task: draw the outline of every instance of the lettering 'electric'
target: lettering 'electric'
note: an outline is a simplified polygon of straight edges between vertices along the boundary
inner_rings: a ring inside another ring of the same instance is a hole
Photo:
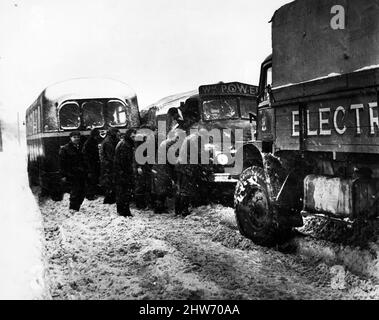
[[[348,126],[346,126],[347,116],[349,111],[353,113],[355,118],[352,122],[355,126],[355,134],[359,136],[362,134],[362,113],[365,109],[364,104],[351,104],[350,110],[346,109],[342,106],[338,106],[334,111],[330,108],[319,108],[317,111],[317,117],[309,110],[306,111],[307,136],[332,136],[332,129],[339,135],[343,135],[347,132]],[[379,119],[378,106],[377,102],[368,103],[368,122],[367,127],[369,127],[369,135],[376,135],[379,129]],[[292,124],[291,129],[292,137],[300,137],[300,114],[298,110],[296,110],[292,112]],[[317,127],[312,126],[312,118],[317,120]]]

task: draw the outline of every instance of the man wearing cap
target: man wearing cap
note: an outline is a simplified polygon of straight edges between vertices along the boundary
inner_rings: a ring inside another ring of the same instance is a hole
[[[63,178],[63,181],[67,181],[70,186],[70,202],[69,209],[79,211],[81,205],[84,199],[85,194],[86,167],[81,150],[80,141],[80,131],[74,131],[70,133],[70,142],[65,145],[61,148],[59,153],[60,163],[60,172]]]
[[[134,163],[135,163],[134,178],[135,176],[134,193],[134,198],[137,209],[143,210],[149,207],[153,207],[153,200],[151,187],[152,171],[152,164],[150,164],[151,158],[147,159],[147,157],[151,157],[150,156],[146,149],[143,155],[146,159],[137,159],[138,155],[136,155]],[[136,136],[134,144],[136,150],[143,144],[149,143],[148,141],[152,142],[155,138],[153,130],[154,130],[153,126],[146,124],[142,124],[139,128],[138,133]]]
[[[114,164],[115,150],[118,143],[119,142],[120,132],[117,128],[111,128],[107,133],[106,137],[103,141],[100,148],[100,162],[101,170],[100,183],[104,190],[105,195],[103,203],[106,204],[114,204],[116,201],[115,189],[114,180]]]
[[[94,200],[95,196],[98,192],[98,187],[100,171],[100,167],[99,148],[98,146],[100,141],[99,129],[97,128],[92,129],[88,138],[84,144],[82,150],[87,169],[87,191],[86,198],[89,200]]]
[[[116,201],[117,213],[122,216],[132,216],[130,209],[130,202],[132,197],[133,189],[135,182],[135,177],[134,170],[135,172],[134,148],[136,132],[137,131],[133,128],[127,130],[124,137],[118,144],[115,151],[114,169],[115,175],[114,174],[116,189]]]
[[[174,176],[174,166],[168,162],[164,164],[157,162],[152,166],[152,190],[154,213],[161,213],[168,212],[168,208],[166,206],[166,199],[172,195],[175,177]],[[178,108],[172,107],[167,112],[167,126],[166,139],[160,144],[159,148],[163,149],[167,158],[167,150],[180,139],[178,135],[182,129],[183,119],[181,112]],[[160,135],[160,132],[156,133]]]
[[[176,179],[175,212],[178,215],[186,216],[190,214],[189,205],[194,206],[200,204],[206,204],[207,196],[209,192],[207,187],[209,184],[210,176],[212,167],[207,163],[202,164],[202,159],[207,159],[209,153],[203,144],[204,141],[209,141],[208,132],[206,129],[202,129],[192,133],[185,138],[181,146],[177,164],[175,165]],[[191,125],[190,122],[184,125],[184,128],[188,130]],[[194,163],[190,163],[193,159]],[[190,152],[196,152],[193,154]]]

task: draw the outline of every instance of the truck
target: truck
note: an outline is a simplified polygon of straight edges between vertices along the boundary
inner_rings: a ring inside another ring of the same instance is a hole
[[[211,155],[210,164],[212,171],[207,183],[212,191],[211,200],[232,205],[234,189],[240,175],[244,169],[251,166],[250,159],[256,157],[250,154],[249,146],[255,135],[255,121],[257,109],[256,101],[258,86],[239,82],[220,82],[218,83],[201,85],[198,89],[164,98],[141,111],[141,125],[156,129],[159,121],[166,121],[167,111],[173,107],[178,108],[185,120],[191,119],[191,125],[190,132],[204,130],[210,134],[210,142],[207,146]],[[244,160],[237,164],[237,159]]]
[[[342,0],[337,3],[333,0],[296,0],[278,9],[272,18],[272,53],[261,65],[258,95],[257,130],[256,140],[251,143],[255,150],[256,162],[241,174],[234,193],[235,216],[240,233],[260,245],[273,246],[287,239],[293,229],[302,226],[304,216],[320,216],[350,224],[363,225],[377,219],[379,212],[379,120],[378,108],[379,70],[379,2],[375,0]]]

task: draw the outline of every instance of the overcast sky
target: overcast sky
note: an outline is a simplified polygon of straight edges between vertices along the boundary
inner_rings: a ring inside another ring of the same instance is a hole
[[[0,108],[5,116],[14,115],[16,111],[24,111],[47,85],[67,79],[81,77],[107,77],[125,82],[135,90],[141,108],[168,95],[196,89],[202,84],[232,81],[239,81],[254,84],[258,83],[260,63],[271,52],[271,25],[268,23],[275,11],[289,0],[128,0],[0,0]]]

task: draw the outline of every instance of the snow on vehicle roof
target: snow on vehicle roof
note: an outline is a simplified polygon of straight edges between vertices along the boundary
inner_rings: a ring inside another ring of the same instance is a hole
[[[289,83],[284,85],[273,87],[272,90],[280,89],[285,88],[291,86],[308,83],[319,80],[321,80],[334,77],[341,76],[341,74],[339,73],[330,73],[329,75],[316,78],[309,80],[296,83]],[[352,71],[354,72],[358,72],[376,69],[379,69],[379,65],[370,65],[372,66],[368,66]]]
[[[336,77],[342,75],[339,73],[330,73],[329,75],[316,78],[309,80],[296,83],[289,83],[284,85],[273,87],[272,90],[280,89],[283,88],[291,86],[296,85],[307,83],[319,80],[321,80],[329,78]]]
[[[353,72],[358,72],[367,70],[371,70],[374,69],[379,68],[379,65],[370,65],[372,66],[367,66],[356,70]]]
[[[120,81],[111,79],[97,78],[79,78],[65,81],[54,84],[46,88],[42,93],[46,99],[56,101],[60,103],[66,100],[72,99],[103,98],[132,98],[136,96],[136,94],[132,88]]]
[[[188,91],[186,92],[168,96],[159,100],[159,101],[150,105],[145,108],[143,108],[143,111],[146,111],[153,107],[157,107],[157,113],[155,114],[166,114],[168,110],[172,107],[180,107],[180,103],[185,101],[189,98],[198,94],[198,90],[191,90],[193,91]]]

